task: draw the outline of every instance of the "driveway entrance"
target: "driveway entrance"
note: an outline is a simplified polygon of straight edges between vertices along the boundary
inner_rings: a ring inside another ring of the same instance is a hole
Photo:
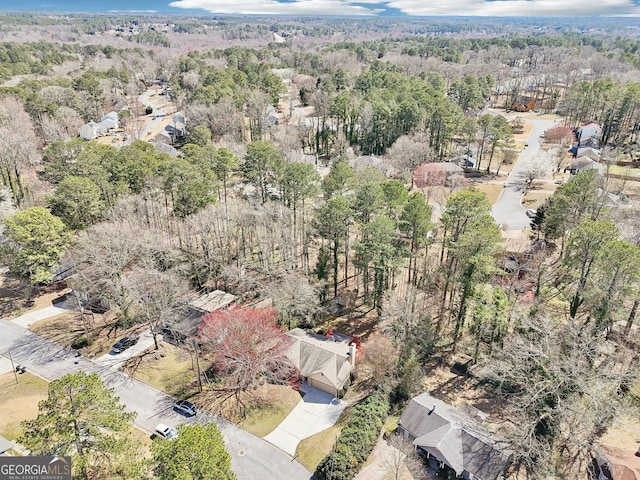
[[[334,425],[346,407],[346,403],[321,390],[309,386],[305,383],[301,389],[304,395],[298,404],[273,432],[263,438],[290,455],[294,456],[298,445],[301,440],[312,436]]]

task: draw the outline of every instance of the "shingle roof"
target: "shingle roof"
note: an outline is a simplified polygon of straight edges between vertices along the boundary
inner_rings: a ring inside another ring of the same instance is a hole
[[[493,440],[488,437],[488,432],[452,407],[424,392],[412,400],[401,417],[400,421],[401,427],[416,437],[413,443],[446,463],[460,475],[465,470],[481,480],[495,480],[507,465],[509,454],[496,448]]]
[[[336,389],[341,389],[348,378],[353,367],[350,361],[350,348],[348,343],[335,341],[326,337],[309,333],[299,328],[286,332],[292,343],[287,355],[303,376],[308,377],[315,374],[322,374]]]
[[[198,298],[190,302],[189,306],[202,312],[209,313],[227,306],[237,300],[239,297],[223,291],[215,290],[215,291],[202,295]]]

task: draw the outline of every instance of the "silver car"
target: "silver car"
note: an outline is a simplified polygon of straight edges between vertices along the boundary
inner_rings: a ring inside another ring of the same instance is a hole
[[[174,405],[174,409],[179,412],[187,416],[195,416],[197,413],[197,406],[191,402],[184,400],[179,400]]]

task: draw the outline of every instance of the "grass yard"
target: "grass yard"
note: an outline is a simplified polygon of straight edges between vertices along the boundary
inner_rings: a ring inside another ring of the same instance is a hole
[[[522,200],[522,206],[528,209],[536,209],[544,203],[544,201],[553,194],[549,192],[541,192],[533,190],[528,190],[525,194]]]
[[[265,385],[260,387],[257,393],[258,400],[255,405],[247,407],[247,416],[240,424],[243,428],[257,436],[263,437],[272,432],[293,409],[299,402],[301,398],[300,393],[296,391],[289,386],[283,385]]]
[[[141,447],[141,450],[145,458],[151,458],[151,446],[153,442],[149,434],[135,427],[131,428],[130,436],[133,442]]]
[[[342,429],[346,424],[350,414],[350,408],[346,408],[334,426],[306,439],[302,440],[297,447],[296,458],[311,471],[315,471],[316,467],[325,456],[331,452]]]
[[[20,425],[21,421],[34,419],[37,415],[38,411],[38,403],[47,398],[48,384],[45,380],[27,373],[18,376],[18,384],[15,383],[15,377],[13,373],[7,373],[0,376],[0,408],[2,412],[0,416],[0,434],[9,440],[15,440],[23,433]]]
[[[485,184],[479,184],[475,187],[486,194],[488,198],[491,205],[494,205],[497,201],[499,196],[503,189],[503,186],[500,184]]]
[[[157,352],[151,353],[135,359],[136,363],[135,368],[127,369],[126,365],[123,370],[137,379],[155,387],[171,395],[179,397],[187,397],[197,392],[196,381],[196,375],[193,370],[190,355],[185,351],[172,345],[162,342]]]
[[[608,173],[617,175],[626,176],[633,178],[640,177],[640,168],[633,168],[624,166],[614,165],[610,165],[608,168]]]

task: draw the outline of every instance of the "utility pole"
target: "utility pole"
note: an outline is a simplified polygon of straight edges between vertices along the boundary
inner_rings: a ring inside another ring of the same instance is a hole
[[[9,351],[9,358],[11,362],[12,368],[14,375],[16,383],[17,385],[18,383],[18,381],[17,372],[12,358],[11,351]]]
[[[193,344],[196,361],[197,374],[198,382],[199,392],[202,392],[203,390],[202,386],[201,373],[199,361],[198,349],[196,340],[194,338],[193,343]]]

